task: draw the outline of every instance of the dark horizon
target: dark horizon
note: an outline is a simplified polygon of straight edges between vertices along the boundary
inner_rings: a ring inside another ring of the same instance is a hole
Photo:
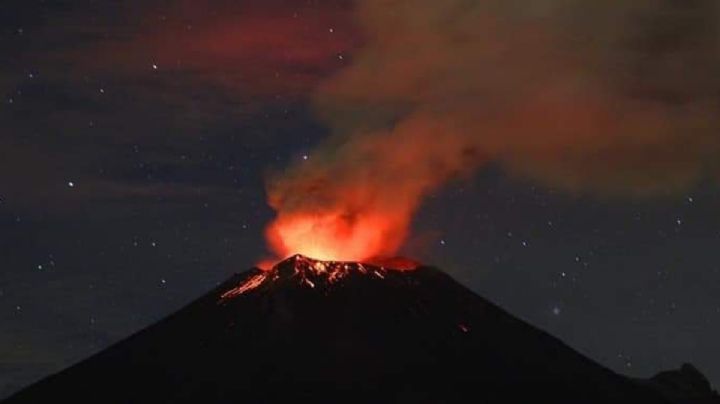
[[[12,396],[5,404],[42,404],[68,399],[84,402],[128,403],[133,402],[211,403],[312,401],[318,403],[357,402],[421,403],[466,402],[526,403],[531,400],[561,404],[652,404],[719,403],[720,398],[701,374],[690,365],[664,372],[645,380],[628,379],[601,366],[550,335],[518,319],[469,290],[437,268],[422,266],[407,270],[350,262],[317,261],[297,254],[268,270],[257,270],[236,276],[167,318],[89,358]]]

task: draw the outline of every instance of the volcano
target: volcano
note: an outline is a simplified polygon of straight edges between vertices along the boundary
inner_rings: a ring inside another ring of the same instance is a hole
[[[6,404],[74,402],[89,403],[248,403],[288,402],[507,403],[631,403],[635,404],[720,403],[704,377],[690,365],[647,380],[628,379],[597,364],[550,335],[518,319],[465,288],[438,269],[397,260],[382,264],[318,261],[295,255],[267,271],[255,269],[239,274],[171,316],[92,357],[30,387],[8,399]]]

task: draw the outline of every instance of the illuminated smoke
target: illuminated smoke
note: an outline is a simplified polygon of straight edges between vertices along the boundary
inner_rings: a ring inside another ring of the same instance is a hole
[[[267,230],[271,249],[281,257],[298,252],[317,258],[358,260],[395,253],[407,235],[409,223],[423,196],[451,178],[474,171],[491,161],[510,173],[570,191],[612,196],[647,196],[672,193],[706,180],[716,180],[720,161],[720,119],[718,99],[720,92],[720,38],[717,3],[710,0],[676,1],[590,2],[577,0],[519,1],[420,0],[416,1],[368,0],[357,2],[356,16],[365,36],[366,44],[352,55],[352,63],[321,85],[314,98],[318,116],[333,130],[333,137],[307,160],[272,178],[268,186],[269,204],[279,212]]]

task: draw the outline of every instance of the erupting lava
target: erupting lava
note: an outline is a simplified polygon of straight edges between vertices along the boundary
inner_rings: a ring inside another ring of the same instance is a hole
[[[267,283],[283,280],[292,280],[313,289],[321,285],[326,286],[335,284],[351,275],[372,276],[383,280],[390,271],[399,272],[412,270],[418,267],[419,263],[406,258],[394,258],[376,261],[369,263],[342,261],[325,261],[313,259],[302,255],[295,255],[275,265],[269,270],[260,271],[246,279],[243,283],[223,294],[221,300],[230,299],[256,289]]]
[[[267,228],[266,235],[271,247],[278,257],[287,257],[297,253],[323,261],[341,261],[364,262],[371,261],[377,257],[389,256],[395,253],[406,234],[398,234],[397,229],[405,229],[405,224],[393,218],[381,215],[364,214],[360,217],[337,212],[330,211],[321,213],[294,212],[289,214],[281,212],[274,222]]]

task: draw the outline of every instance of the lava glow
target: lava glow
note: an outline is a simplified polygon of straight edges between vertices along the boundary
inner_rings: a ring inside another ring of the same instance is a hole
[[[308,214],[304,213],[282,214],[267,228],[267,237],[270,246],[278,257],[287,257],[297,253],[323,261],[337,261],[368,262],[374,258],[393,254],[398,248],[405,235],[398,235],[394,229],[403,228],[395,219],[379,215],[364,215],[360,218],[330,211],[329,212]]]
[[[325,287],[335,285],[352,275],[361,276],[368,276],[384,280],[390,272],[400,272],[412,270],[420,266],[417,262],[403,258],[396,258],[368,263],[340,261],[325,261],[317,260],[300,255],[295,255],[265,271],[261,271],[249,277],[242,283],[220,296],[220,302],[226,301],[255,290],[266,284],[281,280],[290,281],[311,289],[321,286]]]
[[[268,273],[261,273],[251,277],[246,281],[242,284],[226,292],[221,296],[221,300],[231,299],[232,298],[243,294],[247,292],[256,288],[262,284],[268,279],[269,275]]]

